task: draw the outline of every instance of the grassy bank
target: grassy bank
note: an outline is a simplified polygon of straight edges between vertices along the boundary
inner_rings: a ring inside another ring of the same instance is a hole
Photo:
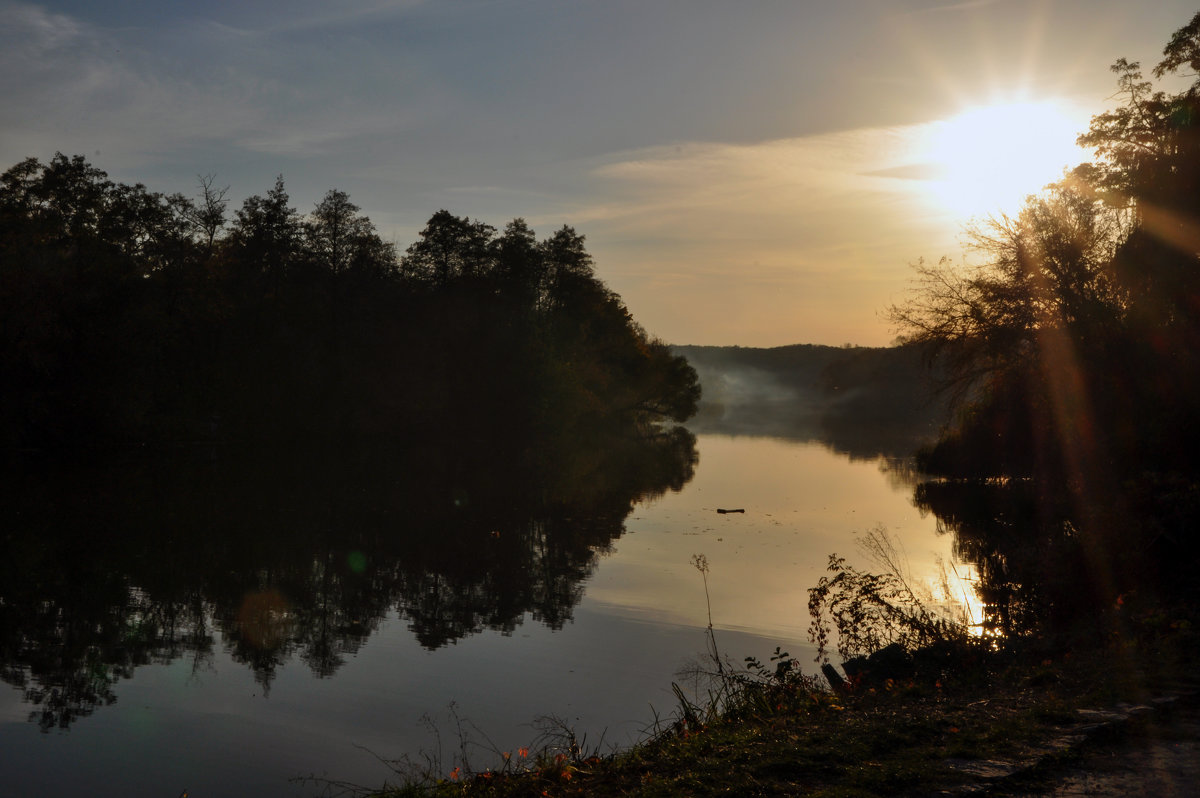
[[[643,742],[625,751],[601,753],[587,750],[566,731],[537,751],[513,750],[499,768],[470,773],[461,767],[445,772],[416,769],[397,773],[397,784],[373,793],[378,798],[404,796],[733,795],[800,795],[845,796],[924,794],[967,789],[1019,770],[1023,789],[1036,790],[1047,765],[1074,756],[1082,733],[1096,724],[1086,710],[1104,710],[1194,691],[1200,651],[1192,609],[1118,608],[1073,640],[1013,640],[1002,646],[971,640],[936,645],[902,661],[908,675],[897,679],[881,671],[863,673],[839,690],[830,689],[822,679],[804,675],[791,657],[712,675],[707,701],[697,702],[680,691],[677,711]]]

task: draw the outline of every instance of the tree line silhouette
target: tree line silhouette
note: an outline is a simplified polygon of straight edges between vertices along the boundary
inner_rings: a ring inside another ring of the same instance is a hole
[[[597,278],[582,235],[565,226],[541,241],[521,218],[502,229],[439,210],[404,253],[385,241],[344,191],[330,190],[307,216],[293,209],[281,177],[265,196],[251,196],[229,218],[226,192],[204,177],[196,200],[114,182],[82,157],[58,154],[47,163],[27,158],[0,176],[0,384],[0,446],[19,447],[190,441],[385,440],[437,435],[447,425],[480,433],[499,424],[516,435],[536,435],[539,429],[604,425],[649,430],[657,420],[683,420],[694,412],[700,389],[693,370],[635,323],[620,298]]]

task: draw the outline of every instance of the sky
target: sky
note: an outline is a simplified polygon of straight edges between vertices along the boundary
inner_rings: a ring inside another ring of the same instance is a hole
[[[649,333],[670,343],[757,346],[799,343],[885,345],[896,337],[883,312],[906,297],[916,260],[971,259],[962,231],[970,219],[1017,209],[1021,199],[1087,156],[1072,144],[1093,115],[1118,103],[1110,64],[1121,56],[1153,66],[1170,36],[1199,10],[1182,0],[790,0],[338,0],[66,0],[40,3],[0,1],[0,169],[59,152],[84,155],[113,179],[195,196],[201,174],[230,189],[231,212],[248,196],[267,193],[281,174],[296,208],[307,213],[329,189],[342,189],[402,251],[439,208],[498,226],[521,216],[543,237],[568,224],[585,236],[598,273]]]

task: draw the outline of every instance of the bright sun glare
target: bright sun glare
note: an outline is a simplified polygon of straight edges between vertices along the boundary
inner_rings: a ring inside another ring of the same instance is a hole
[[[937,202],[955,215],[966,218],[987,214],[1017,213],[1025,197],[1061,177],[1064,169],[1085,160],[1087,154],[1074,143],[1087,122],[1070,113],[1064,105],[1050,101],[998,104],[969,109],[949,119],[930,124],[923,160],[935,167],[928,180],[928,189]]]

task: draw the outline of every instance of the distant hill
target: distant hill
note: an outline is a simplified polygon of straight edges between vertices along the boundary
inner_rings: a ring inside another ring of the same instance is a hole
[[[698,415],[688,425],[694,432],[738,435],[767,435],[823,443],[855,458],[904,457],[935,437],[949,414],[945,399],[937,393],[935,381],[915,347],[836,347],[802,344],[770,348],[695,346],[674,346],[672,352],[685,356],[698,373],[703,392]]]

